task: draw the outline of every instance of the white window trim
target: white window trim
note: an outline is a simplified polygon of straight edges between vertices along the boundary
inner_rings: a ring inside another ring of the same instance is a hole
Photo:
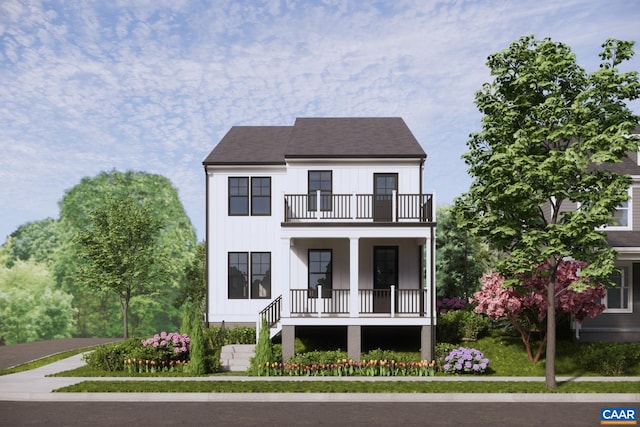
[[[621,283],[626,284],[626,288],[627,290],[626,294],[627,298],[627,308],[607,308],[607,298],[606,294],[602,301],[605,306],[603,313],[633,313],[633,267],[634,266],[630,265],[619,266],[621,273]],[[629,277],[625,277],[626,274]],[[609,290],[607,287],[607,292]],[[622,295],[621,300],[622,302]]]
[[[627,202],[627,225],[621,226],[608,225],[598,228],[598,230],[611,231],[631,231],[633,228],[633,210],[632,187],[627,189],[627,191],[629,198]]]

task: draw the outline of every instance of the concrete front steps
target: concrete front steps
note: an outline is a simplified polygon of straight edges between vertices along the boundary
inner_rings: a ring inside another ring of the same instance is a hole
[[[223,371],[244,372],[250,367],[250,359],[255,355],[255,345],[239,344],[234,344],[232,345],[227,345],[222,347],[221,354],[221,370]]]

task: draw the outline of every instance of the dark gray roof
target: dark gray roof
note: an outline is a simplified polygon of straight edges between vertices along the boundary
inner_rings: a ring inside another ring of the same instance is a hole
[[[288,126],[233,126],[206,158],[202,164],[284,164],[284,153],[292,127]]]
[[[619,174],[634,175],[640,175],[640,167],[638,164],[638,152],[628,152],[621,162],[615,163],[609,163],[596,166],[594,167],[605,169]],[[640,126],[638,126],[630,133],[635,134],[640,134]]]
[[[270,126],[234,126],[228,132],[204,161],[204,165],[213,164],[283,164],[286,158],[411,158],[424,159],[426,154],[407,126],[402,118],[298,118],[293,126],[274,127]]]
[[[403,158],[426,157],[425,153],[407,126],[402,118],[297,118],[292,131],[290,144],[287,148],[286,156],[293,158],[319,157],[326,158],[343,157]]]

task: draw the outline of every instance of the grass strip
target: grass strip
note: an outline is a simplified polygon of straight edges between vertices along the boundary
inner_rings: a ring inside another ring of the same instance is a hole
[[[454,381],[440,382],[348,381],[342,382],[312,381],[169,381],[87,381],[55,390],[55,392],[116,392],[139,393],[145,392],[168,393],[640,393],[640,382],[560,382],[557,390],[548,390],[543,382],[504,382],[488,381],[476,382]]]
[[[34,369],[62,360],[80,353],[83,353],[92,350],[95,346],[80,349],[72,350],[58,353],[45,357],[41,358],[22,364],[9,368],[0,370],[0,376],[5,375],[26,371]]]

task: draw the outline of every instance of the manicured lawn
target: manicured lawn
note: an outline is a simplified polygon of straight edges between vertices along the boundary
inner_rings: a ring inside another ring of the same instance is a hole
[[[184,393],[640,393],[640,382],[571,382],[559,383],[559,389],[551,391],[546,389],[544,382],[440,381],[319,381],[194,381],[89,381],[55,390],[59,392],[159,392]]]

